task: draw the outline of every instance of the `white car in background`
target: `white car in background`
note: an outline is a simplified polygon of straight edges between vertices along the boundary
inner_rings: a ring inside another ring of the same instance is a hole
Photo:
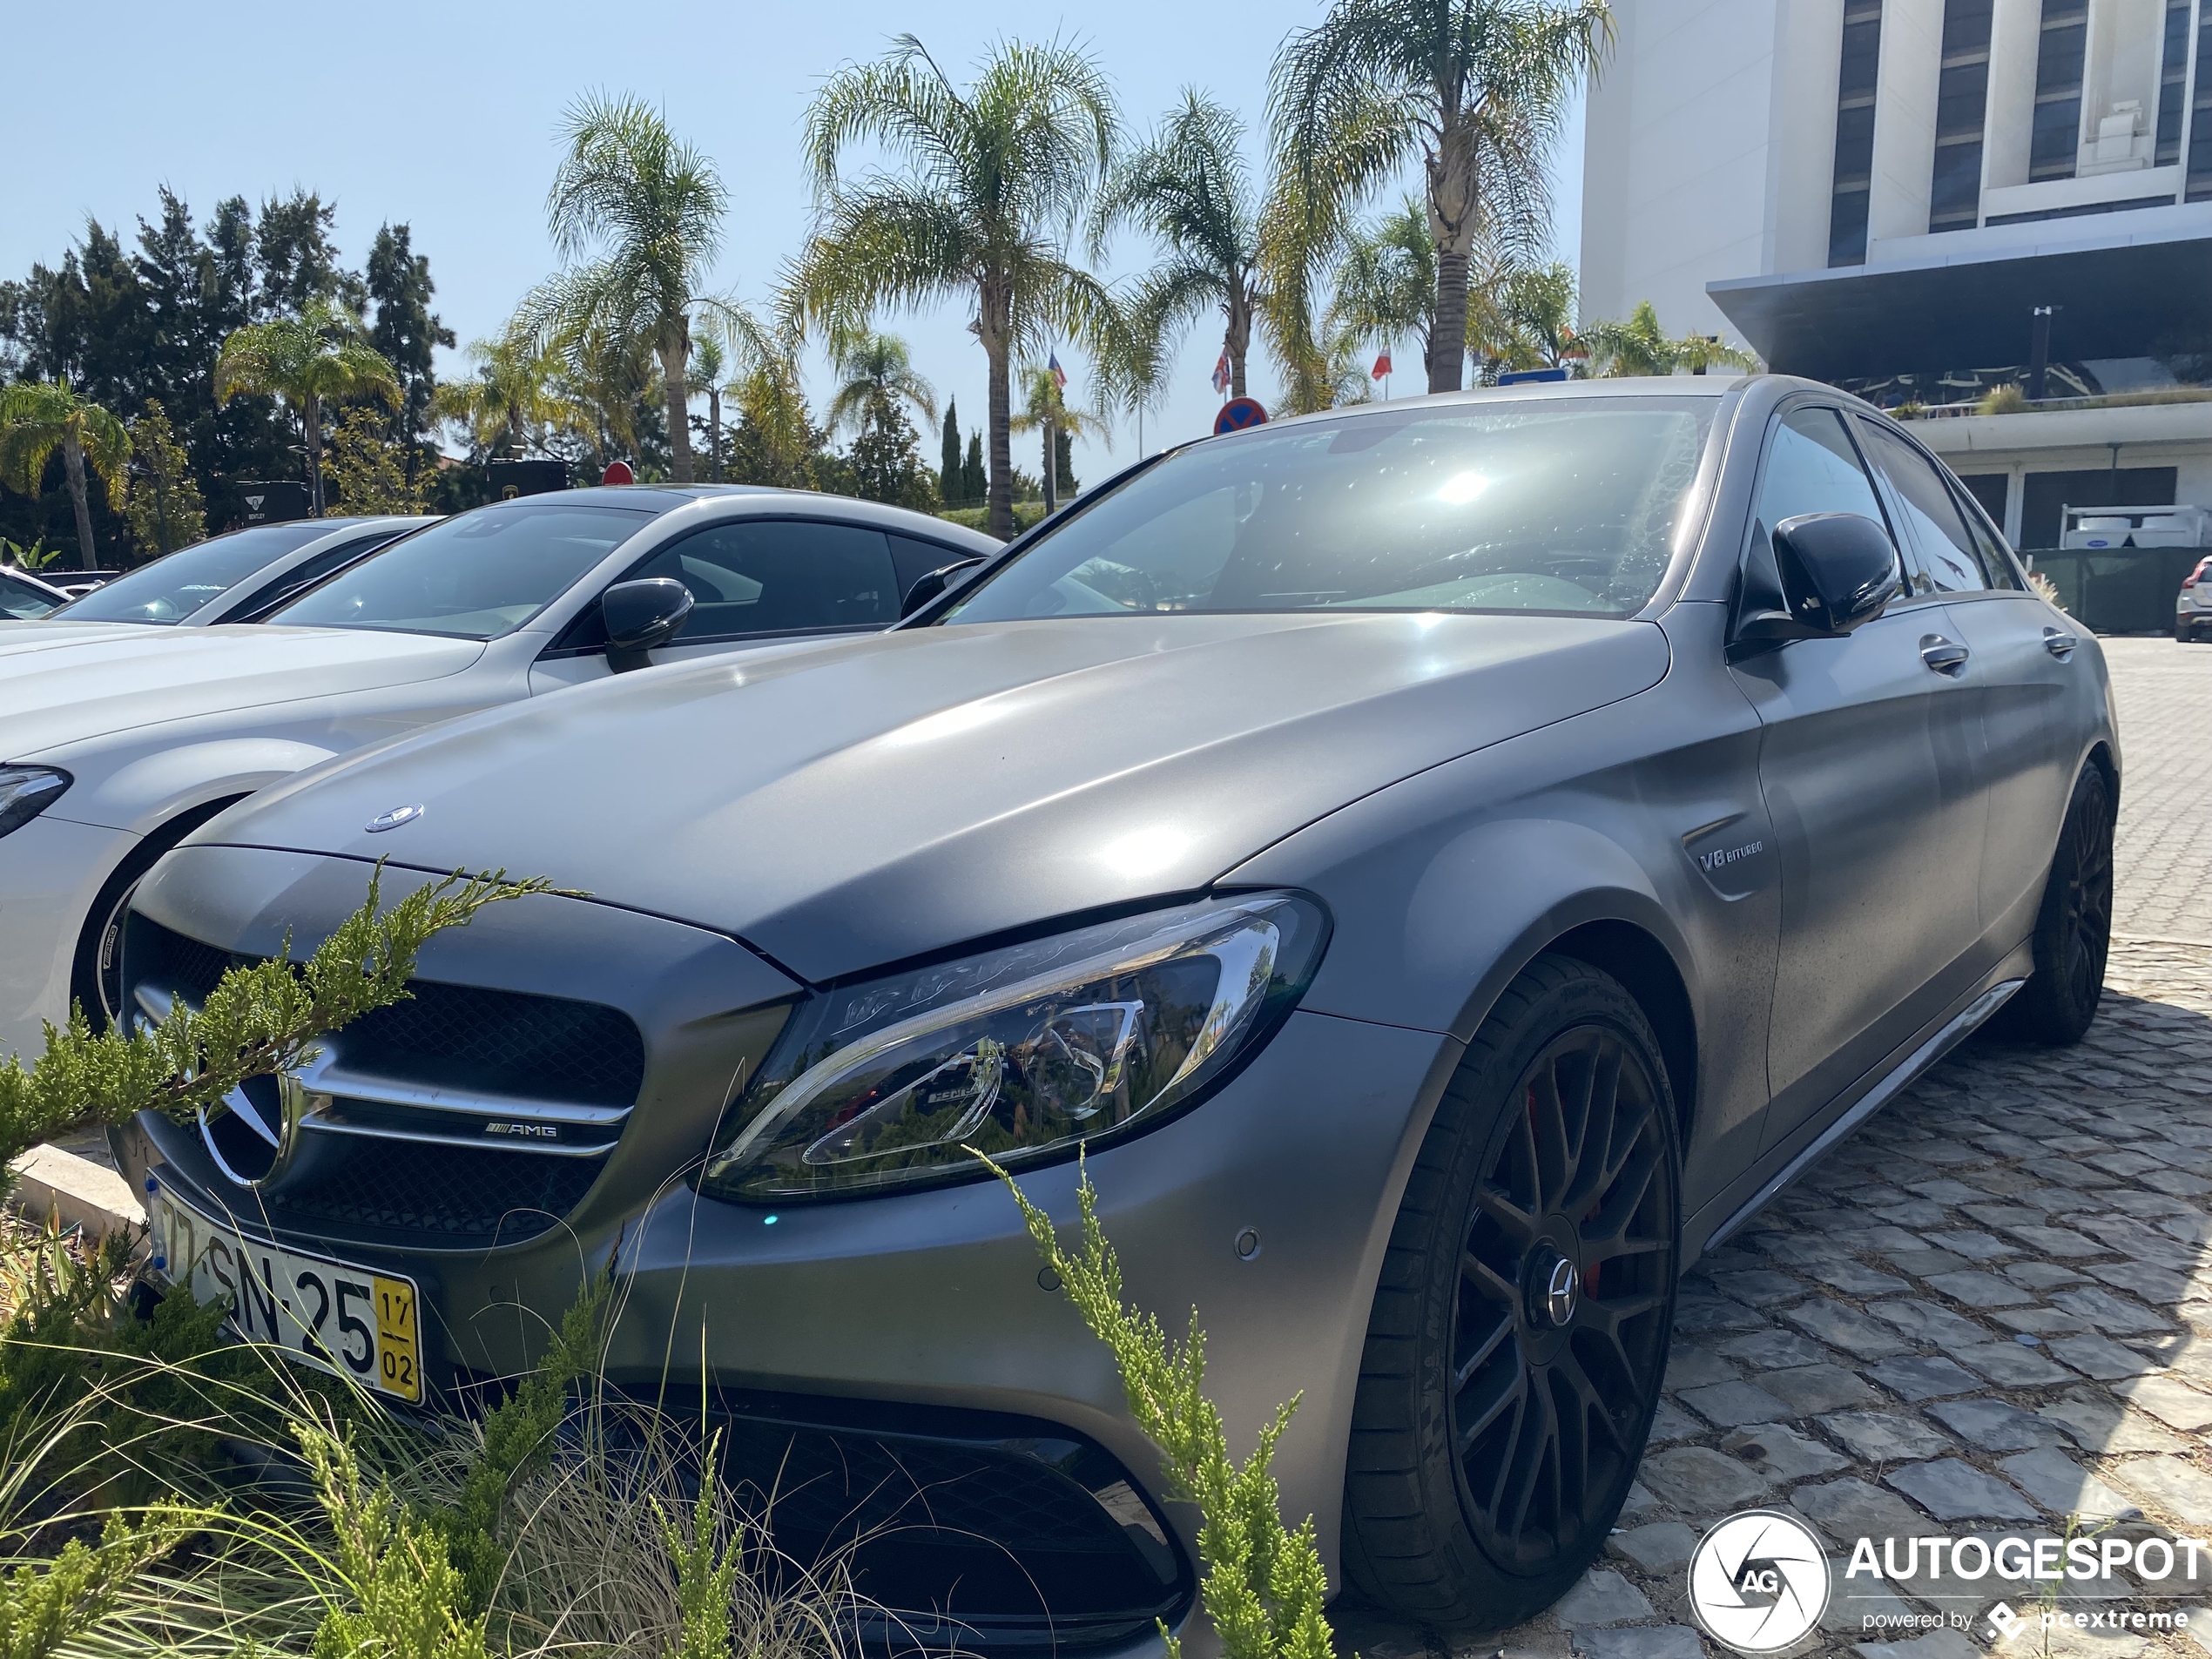
[[[878,629],[897,620],[908,591],[941,590],[948,571],[999,550],[994,540],[923,514],[812,492],[698,486],[583,489],[506,501],[432,524],[340,571],[259,624],[166,628],[61,617],[0,629],[0,1054],[38,1051],[44,1022],[62,1022],[74,1001],[98,1026],[117,1009],[115,937],[132,890],[160,854],[226,806],[297,771],[433,722],[634,668]]]
[[[327,518],[254,526],[219,535],[152,561],[90,590],[46,618],[56,622],[106,622],[192,626],[258,620],[314,583],[412,530],[436,522],[435,517],[387,516]]]
[[[29,572],[11,567],[0,567],[0,622],[34,619],[50,615],[56,610],[70,602],[70,595]]]

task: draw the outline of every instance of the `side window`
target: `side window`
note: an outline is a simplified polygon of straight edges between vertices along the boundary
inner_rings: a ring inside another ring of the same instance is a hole
[[[1980,556],[1980,563],[1990,577],[1990,585],[1994,589],[2020,591],[2026,587],[2015,563],[2000,539],[1974,509],[1973,503],[1961,496],[1959,505]]]
[[[1916,579],[1916,588],[1925,580],[1941,592],[1979,591],[1993,585],[1954,496],[1936,466],[1897,435],[1864,420],[1858,424],[1877,461],[1895,490],[1902,516],[1919,556],[1920,574]]]
[[[696,605],[675,643],[793,631],[887,625],[898,618],[900,596],[887,536],[874,529],[833,523],[794,520],[748,520],[708,527],[664,549],[623,578],[672,577],[692,590]]]
[[[1859,514],[1887,526],[1881,504],[1837,411],[1823,408],[1798,408],[1784,417],[1777,428],[1769,448],[1757,500],[1757,520],[1754,530],[1757,550],[1770,554],[1773,526],[1789,518],[1811,513],[1842,512]]]

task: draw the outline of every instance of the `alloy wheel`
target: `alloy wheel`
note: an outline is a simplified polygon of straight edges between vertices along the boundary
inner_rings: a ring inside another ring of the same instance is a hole
[[[1666,1350],[1665,1322],[1677,1258],[1672,1168],[1655,1082],[1633,1049],[1608,1028],[1591,1024],[1561,1033],[1537,1055],[1512,1096],[1521,1106],[1494,1141],[1474,1192],[1453,1310],[1450,1401],[1463,1507],[1474,1534],[1497,1565],[1521,1575],[1545,1572],[1566,1554],[1589,1548],[1592,1532],[1609,1522],[1622,1483],[1639,1457]]]
[[[2063,900],[2061,974],[2078,1006],[2093,1007],[2101,987],[2110,938],[2114,867],[2112,814],[2101,809],[2101,795],[2094,807],[2085,800],[2070,816],[2067,827],[2068,873]]]

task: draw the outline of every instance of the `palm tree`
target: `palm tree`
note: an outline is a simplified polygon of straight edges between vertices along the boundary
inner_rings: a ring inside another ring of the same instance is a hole
[[[25,495],[37,497],[47,464],[57,448],[63,455],[65,482],[76,519],[80,570],[95,568],[95,545],[89,505],[88,471],[104,482],[111,509],[122,509],[132,442],[122,422],[100,405],[78,396],[64,379],[51,381],[21,381],[0,390],[0,480]]]
[[[1271,317],[1270,295],[1262,280],[1258,206],[1241,152],[1244,126],[1232,111],[1194,89],[1185,88],[1183,105],[1168,113],[1153,138],[1118,165],[1096,213],[1096,242],[1118,221],[1138,223],[1167,248],[1169,257],[1137,281],[1127,314],[1134,329],[1166,356],[1183,327],[1210,307],[1224,318],[1223,348],[1228,357],[1231,395],[1247,395],[1247,360],[1254,321]]]
[[[1409,197],[1399,208],[1368,226],[1350,232],[1334,279],[1334,294],[1325,319],[1332,337],[1346,334],[1356,346],[1389,348],[1408,339],[1418,342],[1425,368],[1432,359],[1436,260],[1424,208]]]
[[[1515,349],[1514,367],[1568,368],[1587,357],[1587,346],[1575,331],[1576,280],[1574,269],[1563,262],[1555,261],[1543,266],[1511,272],[1499,287],[1496,314]]]
[[[1458,390],[1464,378],[1469,279],[1476,251],[1487,237],[1509,259],[1531,254],[1548,213],[1543,165],[1568,96],[1610,44],[1613,23],[1606,0],[1335,0],[1322,23],[1287,38],[1272,69],[1270,103],[1277,149],[1277,215],[1285,230],[1275,243],[1282,283],[1297,284],[1342,238],[1353,210],[1418,156],[1424,165],[1427,226],[1436,260],[1434,347],[1428,361],[1430,391]]]
[[[988,527],[1001,538],[1011,536],[1010,363],[1017,354],[1034,354],[1051,332],[1103,347],[1116,330],[1114,307],[1102,283],[1069,260],[1065,243],[1111,165],[1118,125],[1109,83],[1092,59],[1069,46],[1008,42],[995,51],[965,92],[954,86],[914,36],[901,36],[886,57],[834,74],[809,108],[804,144],[819,200],[815,231],[786,279],[786,305],[794,321],[856,329],[875,307],[964,300],[988,362],[989,465]],[[880,145],[905,165],[899,172],[840,179],[847,149],[863,142]]]
[[[487,452],[504,447],[511,453],[546,452],[550,433],[581,429],[586,423],[582,411],[559,388],[563,360],[558,352],[543,348],[524,334],[511,331],[498,340],[473,341],[466,353],[476,372],[467,379],[440,383],[429,405],[434,416],[464,426],[473,446]]]
[[[766,348],[765,334],[742,307],[704,291],[718,253],[727,194],[711,162],[673,137],[659,114],[640,100],[593,95],[573,105],[566,117],[568,149],[547,199],[551,233],[566,268],[525,299],[521,319],[543,347],[565,341],[572,354],[616,341],[643,345],[658,358],[663,374],[674,481],[690,483],[695,471],[688,429],[688,363],[694,311],[719,327],[732,347],[751,354]]]
[[[933,387],[913,368],[907,344],[898,336],[868,332],[840,342],[833,359],[842,381],[828,406],[825,422],[831,432],[863,428],[876,408],[908,403],[932,424],[938,420]]]
[[[326,402],[375,395],[396,408],[403,391],[392,364],[369,344],[359,317],[324,299],[314,299],[297,315],[246,326],[231,334],[223,342],[214,369],[214,391],[219,402],[239,394],[278,396],[292,409],[302,423],[312,516],[322,515],[322,415]]]
[[[1025,432],[1032,430],[1042,432],[1042,484],[1045,510],[1048,515],[1056,510],[1057,447],[1059,436],[1095,436],[1111,443],[1103,424],[1066,405],[1060,382],[1049,368],[1025,368],[1022,376],[1025,393],[1024,411],[1011,417],[1010,429]]]
[[[722,403],[726,359],[722,341],[711,331],[695,337],[691,343],[688,380],[703,389],[709,403],[708,432],[708,465],[711,482],[723,482]]]
[[[1677,338],[1666,334],[1649,300],[1639,301],[1625,321],[1602,320],[1590,324],[1580,337],[1592,357],[1601,364],[1603,377],[1671,375],[1681,367],[1700,374],[1716,364],[1750,368],[1753,361],[1746,352],[1723,345],[1716,337],[1688,335]]]

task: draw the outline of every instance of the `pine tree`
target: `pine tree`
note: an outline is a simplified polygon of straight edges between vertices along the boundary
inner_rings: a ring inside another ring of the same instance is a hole
[[[956,414],[956,400],[948,400],[942,430],[940,476],[941,496],[948,506],[964,504],[961,452]]]
[[[428,308],[435,290],[429,273],[428,256],[412,253],[408,224],[381,226],[369,255],[366,273],[368,294],[376,308],[369,342],[395,367],[401,384],[401,402],[392,421],[392,436],[410,448],[406,470],[412,480],[421,457],[412,452],[429,429],[429,403],[435,387],[432,353],[436,346],[454,347],[456,336]]]

